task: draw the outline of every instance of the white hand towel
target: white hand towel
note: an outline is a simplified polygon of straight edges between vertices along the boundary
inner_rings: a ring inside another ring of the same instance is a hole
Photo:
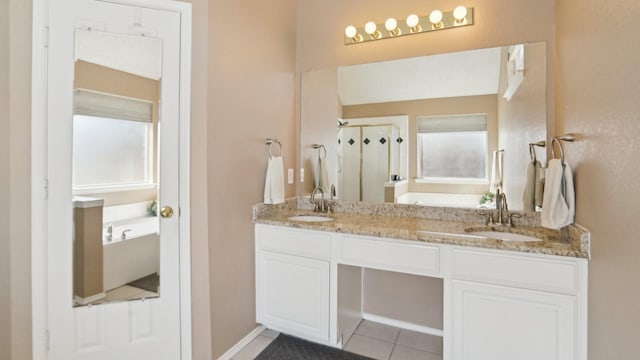
[[[549,161],[545,179],[545,187],[541,218],[541,222],[542,226],[553,229],[559,229],[574,222],[575,214],[575,197],[572,172],[570,166],[565,163],[564,167],[559,159],[553,159]]]
[[[265,182],[264,195],[264,204],[279,204],[284,202],[285,187],[284,184],[284,168],[282,156],[273,156],[269,158]]]
[[[328,178],[328,172],[327,168],[326,157],[325,156],[321,156],[320,158],[319,156],[319,168],[318,166],[319,171],[318,182],[317,187],[323,188],[322,189],[325,194],[329,194],[330,188],[330,186]]]
[[[494,194],[497,193],[498,188],[502,191],[503,171],[503,157],[504,151],[493,151],[492,168],[491,172],[490,187],[489,191]]]

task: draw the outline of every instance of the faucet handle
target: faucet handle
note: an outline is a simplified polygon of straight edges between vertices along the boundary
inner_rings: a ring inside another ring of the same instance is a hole
[[[522,216],[521,214],[509,213],[507,219],[507,225],[511,227],[515,227],[515,225],[513,221],[513,218],[521,218]]]
[[[486,225],[493,224],[495,223],[494,216],[493,212],[489,211],[480,211],[476,212],[482,217],[484,217],[484,224]]]

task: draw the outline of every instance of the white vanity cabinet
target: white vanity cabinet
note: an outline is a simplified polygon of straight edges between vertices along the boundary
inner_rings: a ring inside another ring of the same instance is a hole
[[[547,360],[586,359],[586,335],[587,261],[583,259],[568,258],[520,253],[454,248],[451,252],[451,285],[448,320],[449,328],[445,335],[450,337],[451,359],[460,360],[509,360],[513,359],[532,360],[543,359]]]
[[[256,224],[257,321],[269,327],[296,336],[335,346],[342,346],[364,314],[361,307],[362,281],[358,272],[364,267],[443,279],[443,360],[587,360],[587,259],[443,244],[306,230],[279,226]]]
[[[329,338],[330,245],[331,239],[330,233],[324,233],[258,225],[256,229],[256,302],[257,321],[270,328],[309,339],[326,343]]]

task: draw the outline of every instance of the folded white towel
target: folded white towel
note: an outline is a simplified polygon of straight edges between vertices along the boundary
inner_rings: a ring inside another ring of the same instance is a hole
[[[284,168],[282,156],[273,156],[269,158],[265,182],[264,195],[264,204],[279,204],[284,202],[285,191],[284,180]]]
[[[553,159],[549,161],[545,179],[545,187],[541,218],[541,222],[542,226],[553,229],[559,229],[574,222],[575,214],[575,196],[572,172],[570,166],[565,162],[564,168],[559,159]]]

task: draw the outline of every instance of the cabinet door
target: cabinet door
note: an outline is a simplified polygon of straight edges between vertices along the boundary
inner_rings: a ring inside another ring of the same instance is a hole
[[[453,359],[478,360],[541,360],[560,360],[575,359],[576,334],[575,317],[575,297],[571,296],[461,281],[453,281]]]
[[[328,341],[329,333],[329,285],[330,269],[329,262],[265,251],[260,251],[258,255],[257,290],[257,320],[268,327],[294,335],[312,340]]]

